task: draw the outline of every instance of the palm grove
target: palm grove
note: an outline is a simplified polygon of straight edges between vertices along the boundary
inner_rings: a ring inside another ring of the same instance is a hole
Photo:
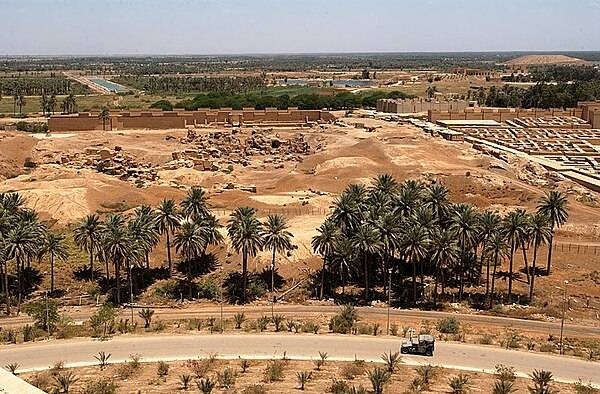
[[[521,252],[525,266],[523,270],[529,285],[529,300],[534,296],[535,275],[551,273],[551,252],[542,270],[538,266],[538,250],[541,245],[552,244],[555,229],[565,223],[568,216],[565,196],[553,190],[541,199],[537,211],[532,213],[518,208],[504,217],[493,211],[479,211],[471,205],[450,203],[447,188],[438,183],[427,185],[411,179],[399,184],[391,175],[379,175],[370,186],[350,184],[335,201],[331,214],[318,229],[311,246],[324,259],[321,269],[313,275],[312,286],[320,299],[326,296],[345,298],[347,285],[362,288],[365,302],[385,294],[391,284],[395,300],[400,303],[438,303],[439,294],[454,292],[461,300],[468,286],[485,284],[485,304],[491,306],[497,296],[495,282],[504,263],[508,264],[508,302],[513,300],[512,282],[517,277],[514,256]],[[125,288],[130,302],[134,300],[133,276],[143,276],[151,271],[150,257],[162,238],[166,251],[165,277],[176,276],[189,299],[199,295],[194,280],[198,265],[207,260],[208,248],[224,244],[226,232],[232,248],[240,255],[242,273],[228,290],[236,295],[228,298],[245,303],[258,295],[252,288],[260,286],[273,292],[279,287],[275,277],[277,255],[291,252],[293,235],[284,216],[273,213],[261,222],[254,208],[240,207],[232,212],[224,229],[212,211],[206,193],[200,188],[192,187],[181,202],[165,199],[157,207],[141,206],[129,214],[114,213],[102,218],[95,214],[88,215],[72,228],[74,241],[88,256],[89,262],[84,270],[86,279],[103,282],[113,301],[119,304],[126,299],[121,295]],[[0,194],[0,228],[1,287],[8,314],[15,302],[19,311],[22,300],[40,283],[30,263],[46,258],[50,265],[50,292],[55,293],[54,261],[69,259],[64,232],[54,231],[41,221],[36,212],[24,207],[25,200],[17,193]],[[262,250],[269,252],[271,263],[266,280],[248,272],[249,262]],[[433,285],[430,298],[424,290],[431,281]],[[174,254],[179,257],[178,272],[174,270]]]

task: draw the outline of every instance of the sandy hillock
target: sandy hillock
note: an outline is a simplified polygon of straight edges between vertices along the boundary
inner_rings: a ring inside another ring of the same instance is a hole
[[[567,64],[582,65],[588,63],[581,59],[567,56],[565,55],[525,55],[510,60],[505,63],[507,65],[563,65]]]

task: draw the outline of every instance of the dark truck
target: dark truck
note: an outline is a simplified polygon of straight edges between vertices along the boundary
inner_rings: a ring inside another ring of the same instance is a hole
[[[418,335],[418,337],[405,341],[401,345],[400,350],[402,354],[416,354],[429,356],[433,356],[434,349],[435,345],[435,338],[431,335]]]

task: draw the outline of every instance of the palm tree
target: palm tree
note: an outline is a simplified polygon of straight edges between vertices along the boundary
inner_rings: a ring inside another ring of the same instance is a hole
[[[474,208],[468,204],[459,204],[455,207],[455,211],[452,220],[452,224],[451,228],[456,232],[458,244],[460,249],[459,268],[459,300],[462,300],[464,288],[464,280],[465,272],[468,268],[466,265],[468,258],[468,252],[474,248],[476,244],[477,232],[477,214]]]
[[[15,260],[17,271],[18,293],[17,311],[20,312],[20,308],[22,297],[21,271],[23,262],[36,254],[38,245],[39,229],[19,219],[15,224],[13,228],[9,231],[4,241],[6,261]]]
[[[356,254],[351,240],[345,237],[335,236],[333,243],[333,248],[329,258],[332,265],[332,270],[337,269],[339,273],[340,279],[342,286],[342,294],[345,294],[345,285],[350,272],[350,267],[353,266],[356,260]],[[324,274],[321,277],[321,285],[324,286]]]
[[[272,250],[271,279],[271,292],[274,293],[274,283],[275,261],[276,253],[291,250],[292,248],[291,238],[293,238],[293,234],[288,231],[289,225],[287,224],[287,220],[284,216],[277,214],[271,214],[273,215],[268,215],[267,220],[263,227],[262,237],[264,241],[263,248]]]
[[[502,259],[509,255],[508,246],[506,240],[506,234],[502,231],[494,232],[486,244],[486,249],[483,251],[490,256],[493,256],[493,260],[494,264],[491,282],[491,288],[489,294],[486,290],[486,297],[491,296],[489,299],[489,307],[492,308],[495,288],[495,281],[497,268],[500,263],[500,259]],[[489,282],[489,276],[488,279]]]
[[[400,243],[400,247],[403,255],[413,267],[412,279],[413,283],[413,304],[416,304],[417,298],[417,291],[416,278],[417,274],[416,267],[428,253],[428,248],[430,241],[428,231],[424,228],[414,223],[409,223],[404,227]]]
[[[198,257],[203,249],[206,242],[200,227],[189,217],[181,222],[179,229],[174,236],[174,244],[177,251],[187,263],[188,269],[189,298],[192,299],[193,295],[192,286],[192,261]]]
[[[131,255],[134,253],[131,238],[125,226],[125,219],[119,214],[112,214],[106,219],[106,224],[103,229],[102,239],[102,245],[104,257],[112,262],[114,266],[116,283],[116,301],[119,305],[121,300],[120,293],[120,268],[131,259]]]
[[[74,230],[74,240],[80,249],[87,251],[89,255],[90,271],[90,278],[93,282],[94,268],[93,270],[94,254],[98,247],[102,230],[102,223],[98,215],[94,214],[91,214],[82,219]],[[106,275],[107,281],[109,277],[108,261],[106,264]]]
[[[334,247],[339,235],[339,229],[331,218],[327,218],[317,230],[318,234],[312,237],[311,244],[313,251],[319,254],[323,257],[323,261],[321,275],[321,282],[320,286],[319,299],[323,298],[326,268],[328,262],[333,255]]]
[[[232,242],[232,246],[237,252],[242,254],[243,295],[242,299],[245,304],[246,301],[247,277],[247,265],[249,256],[254,256],[262,249],[263,241],[261,234],[262,229],[262,225],[256,216],[255,209],[248,207],[239,207],[231,215],[227,225],[228,234]]]
[[[25,96],[21,93],[17,93],[19,94],[15,97],[15,103],[19,108],[19,114],[22,115],[23,115],[23,108],[26,104],[26,100]]]
[[[103,131],[106,130],[106,122],[110,120],[110,111],[107,107],[103,107],[100,112],[98,116],[102,123]]]
[[[370,294],[369,277],[369,257],[373,257],[379,253],[382,249],[383,245],[381,240],[379,231],[373,225],[366,223],[357,228],[351,240],[354,249],[358,252],[362,254],[363,259],[363,263],[365,286],[365,300],[367,303],[370,299],[369,292]]]
[[[434,183],[427,188],[424,196],[424,200],[427,206],[432,209],[435,214],[438,221],[443,223],[447,217],[450,204],[448,198],[449,190],[443,185],[439,183]]]
[[[452,230],[436,229],[432,234],[430,248],[431,258],[435,268],[434,281],[433,300],[434,308],[437,308],[437,302],[438,284],[441,276],[447,266],[452,264],[459,258],[459,250],[456,241],[456,235]]]
[[[361,202],[356,199],[356,197],[347,192],[343,192],[335,201],[334,204],[335,208],[331,216],[331,219],[336,226],[345,234],[351,234],[358,227],[359,227],[362,220]]]
[[[522,210],[517,209],[509,213],[504,220],[504,232],[507,239],[510,244],[509,267],[508,298],[508,302],[511,303],[512,299],[513,268],[514,254],[526,236],[527,228],[526,216],[524,215]]]
[[[217,245],[223,242],[224,238],[220,230],[223,226],[219,222],[216,216],[209,211],[207,215],[198,223],[202,230],[203,235],[204,233],[205,243],[204,248],[201,255],[205,257],[208,246],[213,245]]]
[[[149,255],[152,250],[158,243],[160,239],[160,235],[156,224],[155,213],[149,205],[143,205],[137,208],[136,208],[133,219],[129,223],[129,231],[140,247],[145,261],[146,270],[150,268]]]
[[[399,185],[392,175],[385,173],[387,174],[382,174],[377,176],[374,181],[372,188],[377,191],[383,192],[383,193],[391,196],[392,195],[396,194],[399,188]]]
[[[568,213],[567,206],[568,202],[566,197],[563,193],[553,190],[540,199],[537,209],[539,213],[545,214],[549,218],[551,227],[551,232],[548,244],[548,250],[546,275],[549,275],[551,270],[552,253],[554,233],[555,228],[560,227],[568,220]]]
[[[69,255],[68,249],[65,243],[65,235],[52,232],[47,232],[41,250],[41,254],[50,256],[51,274],[51,281],[50,292],[53,293],[54,291],[54,267],[55,257],[63,261],[67,259]]]
[[[483,261],[486,256],[485,250],[488,242],[495,232],[501,231],[502,220],[498,213],[487,210],[478,215],[478,238],[482,251],[478,271],[480,273],[483,267]],[[487,256],[486,283],[486,295],[489,291],[490,267],[490,261],[489,256]]]
[[[172,271],[171,247],[170,238],[170,234],[172,234],[179,225],[181,219],[178,213],[175,201],[170,199],[164,199],[159,205],[155,216],[156,228],[160,234],[165,234],[166,238],[166,244],[167,256],[169,271],[169,275],[171,275]]]
[[[181,203],[182,211],[183,215],[190,217],[193,221],[198,221],[205,217],[210,213],[209,209],[208,198],[205,191],[199,187],[193,187],[189,189],[187,194],[185,198]]]
[[[371,220],[379,232],[382,243],[383,275],[383,283],[384,293],[386,293],[389,280],[388,280],[390,259],[399,246],[402,230],[399,216],[385,210],[381,215]]]
[[[537,254],[539,246],[550,241],[552,232],[550,219],[544,214],[539,212],[532,215],[530,225],[530,237],[531,237],[534,249],[533,254],[532,269],[532,273],[529,292],[530,303],[533,299],[534,291],[534,284],[537,273],[536,263],[537,259]]]

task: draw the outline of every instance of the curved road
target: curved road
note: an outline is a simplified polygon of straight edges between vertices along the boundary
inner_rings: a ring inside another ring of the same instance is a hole
[[[330,360],[353,360],[357,358],[369,361],[380,361],[381,353],[398,350],[400,340],[396,338],[378,338],[362,336],[292,334],[198,334],[185,335],[120,336],[108,341],[81,339],[32,343],[4,346],[0,352],[0,365],[18,362],[21,366],[21,371],[44,369],[58,361],[65,361],[65,366],[97,365],[94,355],[101,351],[112,353],[111,362],[123,362],[130,354],[139,353],[144,361],[169,360],[184,360],[206,356],[210,353],[217,353],[220,358],[237,358],[262,359],[281,358],[284,353],[291,359],[317,359],[319,351],[328,352]],[[413,365],[429,363],[451,368],[489,372],[499,363],[515,367],[521,376],[529,374],[535,369],[551,370],[557,381],[574,382],[580,379],[600,386],[600,363],[565,357],[519,351],[513,351],[490,347],[453,343],[437,342],[434,357],[404,356],[403,362]]]

